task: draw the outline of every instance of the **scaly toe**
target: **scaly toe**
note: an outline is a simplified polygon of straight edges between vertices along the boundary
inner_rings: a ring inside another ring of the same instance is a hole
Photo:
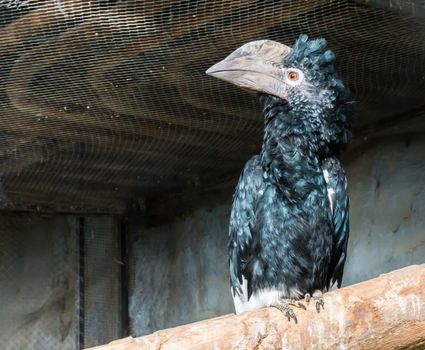
[[[294,319],[294,320],[297,325],[297,317],[294,311],[290,308],[288,308],[288,309],[285,313],[285,314],[288,319],[289,322],[292,319],[290,318]]]
[[[288,304],[302,309],[306,310],[306,309],[305,305],[298,300],[294,299],[291,299],[287,301]]]
[[[297,323],[297,317],[295,313],[289,305],[291,302],[292,301],[282,300],[276,304],[272,305],[270,305],[274,307],[281,311],[288,319],[289,322],[292,319],[294,319],[295,323]]]
[[[320,312],[320,308],[321,306],[324,311],[324,300],[322,296],[321,298],[317,299],[316,302],[316,309],[319,314]]]
[[[315,300],[315,304],[316,310],[319,314],[320,312],[320,308],[321,306],[324,311],[324,300],[323,295],[321,291],[318,290],[313,293],[313,299]]]

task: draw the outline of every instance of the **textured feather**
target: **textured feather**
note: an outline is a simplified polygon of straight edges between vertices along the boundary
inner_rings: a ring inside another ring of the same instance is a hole
[[[332,258],[330,266],[329,285],[331,286],[336,282],[339,289],[341,285],[347,253],[347,247],[349,235],[349,207],[348,186],[346,176],[344,171],[340,164],[339,160],[334,157],[324,159],[322,166],[323,170],[327,172],[327,181],[328,193],[332,194],[333,209],[334,237],[334,241],[332,251]]]
[[[263,172],[261,166],[259,157],[258,155],[251,158],[246,164],[240,176],[239,181],[234,194],[230,223],[229,236],[229,258],[231,283],[233,288],[233,292],[243,297],[243,293],[241,285],[243,282],[243,272],[245,269],[249,258],[252,253],[252,248],[254,239],[258,234],[256,226],[256,215],[258,202],[264,193],[265,185],[262,176]]]

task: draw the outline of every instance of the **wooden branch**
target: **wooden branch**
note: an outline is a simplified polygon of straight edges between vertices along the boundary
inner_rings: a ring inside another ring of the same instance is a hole
[[[377,278],[325,294],[325,310],[318,315],[311,304],[306,312],[297,308],[298,324],[289,321],[277,309],[269,308],[238,315],[228,315],[183,326],[159,331],[147,336],[136,338],[128,337],[91,350],[103,350],[180,349],[319,349],[425,349],[425,264],[411,266],[382,275]]]

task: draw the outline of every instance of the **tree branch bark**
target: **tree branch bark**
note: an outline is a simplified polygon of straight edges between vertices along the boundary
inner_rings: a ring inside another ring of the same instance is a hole
[[[136,338],[131,337],[115,341],[107,345],[94,348],[92,350],[188,349],[192,350],[209,349],[376,349],[384,350],[391,349],[425,349],[425,264],[411,266],[382,275],[377,278],[330,292],[325,294],[325,310],[318,314],[311,303],[306,311],[297,308],[298,324],[288,321],[281,312],[273,308],[263,309],[238,315],[227,315],[174,328],[161,330],[147,336]]]

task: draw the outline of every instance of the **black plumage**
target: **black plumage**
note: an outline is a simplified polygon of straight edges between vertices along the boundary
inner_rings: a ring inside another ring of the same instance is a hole
[[[351,138],[349,121],[351,113],[350,94],[336,74],[333,64],[335,55],[327,48],[325,39],[309,40],[306,35],[301,35],[292,49],[271,41],[260,41],[247,44],[210,69],[208,73],[246,88],[260,92],[260,102],[263,107],[265,125],[263,144],[260,154],[253,157],[247,162],[241,174],[233,199],[229,233],[229,258],[231,283],[238,312],[277,303],[281,299],[298,299],[318,291],[325,291],[336,282],[340,288],[346,257],[349,231],[347,179],[338,159],[340,152]]]

